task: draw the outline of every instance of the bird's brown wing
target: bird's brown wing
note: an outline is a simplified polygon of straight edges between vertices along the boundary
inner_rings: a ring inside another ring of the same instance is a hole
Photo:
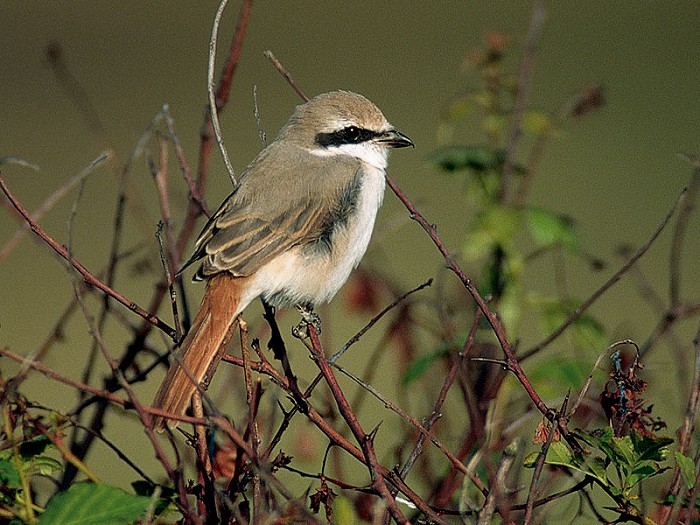
[[[198,277],[206,277],[224,271],[228,271],[237,276],[246,276],[251,274],[266,262],[295,245],[309,242],[327,214],[327,210],[312,200],[298,201],[274,216],[265,216],[256,211],[256,207],[239,202],[233,194],[224,204],[208,224],[198,239],[196,255],[204,258]]]
[[[274,144],[264,150],[254,162],[242,173],[239,185],[211,218],[198,237],[193,255],[185,266],[203,258],[203,263],[195,278],[204,278],[223,271],[242,276],[250,275],[270,259],[296,245],[309,243],[321,236],[341,197],[350,184],[357,184],[358,161],[347,157],[328,158],[313,155],[300,148],[282,148]],[[277,166],[274,171],[269,170],[270,165]],[[298,166],[304,166],[303,172],[298,171]]]

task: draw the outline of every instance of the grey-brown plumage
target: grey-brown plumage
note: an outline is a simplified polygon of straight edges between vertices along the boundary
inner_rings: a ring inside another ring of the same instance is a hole
[[[298,107],[275,139],[242,172],[237,186],[207,223],[196,242],[194,253],[185,266],[202,260],[194,278],[208,280],[207,290],[194,323],[156,396],[155,405],[175,414],[183,414],[196,387],[217,363],[236,317],[251,301],[260,296],[275,306],[315,305],[331,300],[365,252],[383,195],[388,149],[413,145],[409,139],[393,129],[378,108],[363,96],[344,91],[335,91],[321,95]],[[156,428],[163,428],[163,420],[156,419]]]

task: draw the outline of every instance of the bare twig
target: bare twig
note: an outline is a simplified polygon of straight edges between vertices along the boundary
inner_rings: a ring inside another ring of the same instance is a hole
[[[474,284],[463,271],[440,238],[434,225],[428,222],[389,176],[385,175],[386,182],[408,210],[412,219],[418,222],[434,243],[444,258],[447,266],[460,280],[488,321],[506,357],[506,361],[509,369],[516,377],[540,412],[548,417],[552,416],[551,411],[533,388],[531,383],[525,374],[515,353],[506,336],[505,331],[498,320],[495,314],[491,311]],[[562,428],[563,434],[568,435],[566,428]]]
[[[373,487],[384,500],[392,516],[398,523],[407,524],[408,520],[402,513],[388,487],[385,479],[379,472],[379,465],[374,448],[374,432],[367,434],[363,429],[348,402],[326,358],[320,343],[315,327],[309,323],[308,330],[311,343],[310,347],[314,361],[322,373],[332,393],[340,412],[362,449],[366,459],[366,464],[370,472]]]
[[[668,224],[680,202],[682,201],[686,193],[685,188],[679,195],[671,208],[652,235],[618,271],[612,276],[597,290],[586,300],[574,310],[570,316],[557,328],[542,341],[520,355],[520,359],[524,360],[537,353],[556,339],[570,326],[601,296],[624,276],[627,271],[648,251],[651,246]]]
[[[670,302],[672,307],[678,306],[681,301],[680,293],[681,285],[681,262],[688,224],[693,213],[700,190],[700,167],[696,167],[693,171],[693,176],[687,188],[687,196],[683,205],[679,212],[675,227],[673,232],[669,256],[670,271],[669,284]]]
[[[481,493],[486,496],[488,494],[488,490],[480,479],[451,452],[437,437],[430,433],[428,428],[410,415],[391,401],[374,387],[366,383],[356,376],[344,368],[337,364],[333,364],[332,366],[351,379],[372,395],[382,402],[384,406],[398,415],[419,431],[421,435],[430,440],[446,457],[450,462],[454,468],[458,470],[468,477]]]
[[[43,203],[30,215],[38,222],[49,211],[75,186],[92,173],[95,165],[91,164],[88,168],[82,170],[69,179],[44,200]],[[24,219],[21,227],[7,243],[0,250],[0,262],[8,256],[30,229],[30,225]],[[109,157],[110,153],[104,152],[104,159]],[[0,166],[2,163],[2,159],[0,159]]]
[[[695,426],[695,422],[700,402],[700,326],[694,338],[693,344],[695,351],[695,361],[693,382],[690,395],[687,403],[685,415],[682,427],[678,433],[679,438],[678,451],[680,454],[687,455]],[[673,498],[673,506],[664,505],[660,511],[663,516],[659,519],[659,523],[666,524],[673,524],[678,523],[678,517],[685,499],[681,494],[681,488],[682,482],[679,464],[675,464],[673,478],[668,491],[668,496]],[[688,509],[695,509],[694,503],[693,506],[688,506]],[[694,514],[689,510],[688,515]],[[697,486],[700,480],[696,481]]]
[[[535,0],[529,28],[526,40],[524,54],[520,67],[515,104],[515,111],[504,163],[500,190],[500,202],[505,203],[508,198],[519,144],[522,134],[522,121],[525,113],[531,79],[534,66],[536,50],[546,15],[544,0]]]
[[[162,236],[162,231],[164,226],[162,221],[160,221],[156,232],[156,236],[159,244],[159,249],[161,257],[161,262],[165,275],[168,286],[171,301],[171,305],[176,333],[176,339],[179,343],[182,337],[182,327],[181,327],[177,301],[177,295],[173,284],[172,277],[169,266],[166,259]]]
[[[487,525],[491,523],[494,512],[498,510],[499,498],[507,493],[506,486],[506,481],[510,470],[516,458],[516,454],[512,453],[509,446],[504,451],[499,464],[494,481],[493,486],[487,497],[483,507],[479,513],[479,517],[477,523],[479,525]]]
[[[549,430],[549,434],[538,455],[536,460],[527,500],[525,516],[523,522],[526,525],[530,523],[532,518],[532,514],[538,493],[537,487],[541,473],[545,463],[547,453],[552,443],[554,438],[557,434],[556,429],[553,423]],[[569,395],[567,394],[564,399],[560,408],[556,416],[556,420],[566,417],[567,405],[568,405]]]
[[[331,363],[334,363],[338,361],[349,348],[354,344],[359,341],[362,336],[369,330],[382,318],[390,311],[395,308],[407,298],[411,295],[423,289],[432,285],[433,280],[432,278],[400,295],[378,313],[361,329],[353,336],[336,352],[327,360]]]
[[[365,463],[369,469],[372,482],[372,488],[382,497],[396,523],[409,523],[399,508],[394,497],[388,487],[386,481],[386,471],[380,465],[376,456],[373,443],[376,430],[369,434],[365,433],[347,401],[326,359],[314,326],[309,325],[308,330],[311,343],[310,347],[313,357],[323,374],[336,402],[341,414],[348,424],[351,431],[360,444],[365,458]],[[445,521],[437,515],[401,481],[399,487],[419,509],[427,515],[433,521],[446,525]],[[394,483],[398,476],[392,475],[391,478]]]
[[[469,351],[473,344],[477,329],[482,316],[481,312],[477,311],[468,336],[458,356],[454,361],[448,373],[443,382],[440,392],[430,415],[422,426],[425,431],[429,433],[432,427],[438,420],[442,416],[441,411],[449,390],[455,379],[459,367],[462,363],[465,356],[469,354]],[[400,471],[401,478],[405,478],[422,450],[423,444],[428,434],[421,433],[412,452]],[[485,487],[477,485],[481,490],[485,490]]]
[[[190,197],[194,202],[198,204],[201,210],[207,217],[211,217],[211,212],[200,193],[196,183],[192,177],[191,173],[191,169],[187,160],[179,138],[175,131],[174,121],[169,111],[169,107],[167,104],[163,106],[162,112],[166,122],[170,138],[174,146],[183,176],[190,192]]]
[[[94,275],[78,261],[68,255],[68,250],[46,233],[17,199],[10,191],[3,177],[0,174],[0,188],[8,198],[12,204],[30,225],[32,231],[48,244],[57,254],[68,261],[80,274],[85,282],[110,296],[164,332],[171,337],[176,337],[175,330],[168,325],[153,314],[148,312],[121,294],[115,291]]]
[[[234,187],[237,186],[237,182],[234,169],[223,141],[218,115],[220,101],[218,100],[214,85],[214,71],[216,59],[216,49],[219,25],[228,0],[222,0],[217,10],[212,28],[212,32],[209,46],[208,81],[209,110],[216,139],[226,167]],[[232,45],[232,51],[223,76],[232,77],[238,62],[247,27],[247,23],[252,6],[252,0],[243,1],[239,23]]]
[[[306,103],[310,99],[293,79],[290,74],[283,66],[280,62],[275,56],[271,50],[266,50],[263,54],[273,65],[277,70],[286,80],[292,88]]]

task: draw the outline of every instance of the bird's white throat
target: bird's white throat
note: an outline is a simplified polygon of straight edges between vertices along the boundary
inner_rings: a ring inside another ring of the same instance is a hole
[[[385,170],[388,163],[388,153],[385,147],[369,142],[354,144],[345,144],[324,148],[309,148],[308,151],[316,156],[327,157],[340,155],[344,155],[356,158],[380,170]]]

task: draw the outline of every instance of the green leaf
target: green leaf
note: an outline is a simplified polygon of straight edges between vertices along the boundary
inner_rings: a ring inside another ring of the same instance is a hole
[[[41,435],[24,442],[19,445],[19,451],[23,459],[26,460],[43,453],[47,447],[52,446],[51,442],[45,435]]]
[[[473,260],[488,255],[497,247],[509,252],[508,248],[514,244],[516,235],[520,231],[521,221],[520,210],[496,206],[491,206],[477,215],[464,242],[463,253],[466,259]]]
[[[547,133],[552,129],[552,121],[549,115],[543,112],[537,111],[527,111],[523,117],[523,129],[530,135],[538,137]]]
[[[632,441],[636,455],[640,461],[646,460],[659,461],[664,461],[670,452],[668,445],[672,444],[675,440],[665,437],[657,437],[643,436],[636,431],[631,433],[630,437]]]
[[[607,341],[605,334],[603,325],[594,317],[587,313],[582,313],[574,322],[569,329],[577,345],[584,348],[601,349],[607,347]],[[575,310],[578,304],[572,301],[564,301],[554,298],[545,298],[540,300],[540,309],[543,330],[547,333],[551,333],[567,320],[571,313]]]
[[[620,438],[616,437],[612,438],[611,443],[612,449],[615,453],[610,459],[627,472],[631,472],[631,468],[636,462],[637,458],[633,447],[631,438],[628,435]]]
[[[578,470],[580,470],[580,465],[579,463],[566,445],[560,441],[554,441],[547,452],[546,463],[552,465],[564,466]]]
[[[670,469],[668,467],[660,468],[660,467],[649,462],[646,462],[635,467],[625,481],[625,490],[628,491],[643,480],[660,474]]]
[[[12,460],[8,458],[0,460],[0,485],[6,486],[12,488],[19,488],[21,485],[21,480],[16,468]]]
[[[408,386],[423,375],[434,362],[448,355],[449,351],[447,345],[442,345],[439,349],[430,353],[421,355],[411,363],[401,379],[402,386]]]
[[[527,208],[525,214],[529,230],[534,240],[541,246],[548,247],[558,245],[562,246],[572,253],[577,253],[580,248],[580,240],[576,232],[573,220],[567,216],[556,214],[548,210],[541,208]]]
[[[605,486],[609,486],[610,482],[608,478],[607,470],[607,466],[605,460],[600,457],[593,457],[588,463],[591,474]]]
[[[333,522],[337,525],[351,525],[361,522],[355,511],[354,505],[351,500],[341,495],[335,498],[332,503],[333,515]]]
[[[479,172],[495,169],[503,163],[505,156],[505,152],[500,150],[495,152],[483,146],[449,146],[437,150],[428,155],[426,160],[431,164],[435,165],[445,171],[451,172],[469,169]]]
[[[121,525],[135,521],[145,512],[150,503],[150,498],[129,494],[118,488],[102,484],[79,483],[72,486],[66,491],[51,498],[39,520],[39,525]]]
[[[689,490],[692,490],[694,487],[696,482],[695,467],[693,460],[687,456],[684,455],[679,452],[675,452],[675,456],[676,462],[679,467],[681,474],[686,485]]]

